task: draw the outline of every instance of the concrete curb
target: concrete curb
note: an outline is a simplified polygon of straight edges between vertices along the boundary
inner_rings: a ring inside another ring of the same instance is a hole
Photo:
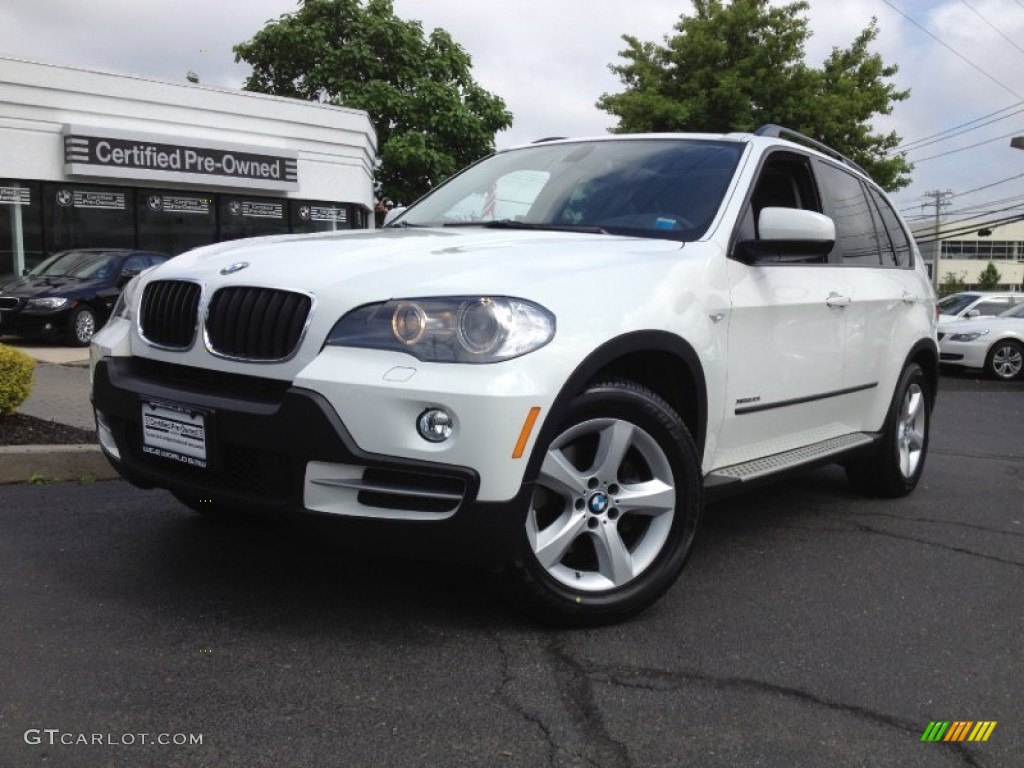
[[[96,480],[114,479],[120,477],[104,456],[98,445],[31,445],[27,446],[0,446],[0,484],[20,483],[27,482],[34,476],[52,480],[76,481],[85,478]]]

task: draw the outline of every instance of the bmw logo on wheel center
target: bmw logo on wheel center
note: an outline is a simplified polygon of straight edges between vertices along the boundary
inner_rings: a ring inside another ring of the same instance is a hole
[[[591,512],[595,514],[600,514],[604,512],[608,506],[608,497],[602,493],[596,493],[589,499],[589,507]]]

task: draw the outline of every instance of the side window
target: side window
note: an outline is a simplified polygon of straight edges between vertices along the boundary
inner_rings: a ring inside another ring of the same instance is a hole
[[[761,211],[768,207],[794,208],[822,212],[822,207],[807,157],[795,153],[775,152],[767,158],[755,183],[748,207],[740,224],[740,239],[751,239],[758,236],[757,224]]]
[[[981,316],[992,316],[1000,314],[1011,307],[1009,298],[995,298],[985,300],[979,303],[972,308],[978,310]]]
[[[894,266],[908,268],[912,266],[912,251],[909,239],[900,222],[898,217],[889,203],[877,190],[869,187],[870,194],[880,215],[892,249],[888,253]],[[880,232],[879,237],[884,240],[885,234]],[[883,258],[883,265],[890,264]]]
[[[816,166],[826,206],[826,213],[833,218],[836,228],[836,243],[831,260],[849,266],[869,267],[881,265],[879,242],[864,186],[856,176],[825,162],[817,162]]]
[[[129,271],[140,271],[146,268],[149,264],[149,258],[144,254],[134,254],[126,259],[122,266],[122,272]]]

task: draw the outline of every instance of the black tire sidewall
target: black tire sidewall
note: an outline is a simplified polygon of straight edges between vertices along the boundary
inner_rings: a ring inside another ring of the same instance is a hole
[[[572,589],[551,577],[535,558],[527,540],[525,524],[521,527],[521,556],[517,565],[520,577],[531,598],[526,608],[542,618],[570,623],[610,622],[635,614],[651,604],[672,585],[678,576],[692,547],[701,512],[701,486],[699,461],[692,439],[679,418],[668,405],[644,388],[629,382],[615,382],[592,387],[575,399],[554,434],[554,439],[576,424],[599,418],[615,418],[630,422],[643,429],[655,440],[668,458],[675,483],[677,498],[675,517],[664,547],[653,563],[631,582],[621,587],[597,593]],[[547,452],[549,444],[537,445],[535,450]]]
[[[921,367],[915,363],[911,363],[902,371],[890,408],[883,436],[884,444],[880,453],[885,464],[880,468],[883,482],[883,489],[889,495],[905,495],[914,489],[918,483],[923,472],[928,452],[930,438],[932,395]],[[919,386],[925,399],[924,406],[925,428],[920,460],[914,474],[909,478],[905,477],[901,471],[897,437],[903,401],[910,387],[915,383]]]

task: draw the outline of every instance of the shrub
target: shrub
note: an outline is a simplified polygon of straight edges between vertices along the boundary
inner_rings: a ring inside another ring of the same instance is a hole
[[[0,416],[11,413],[21,405],[31,392],[35,362],[32,358],[19,350],[0,344]]]

